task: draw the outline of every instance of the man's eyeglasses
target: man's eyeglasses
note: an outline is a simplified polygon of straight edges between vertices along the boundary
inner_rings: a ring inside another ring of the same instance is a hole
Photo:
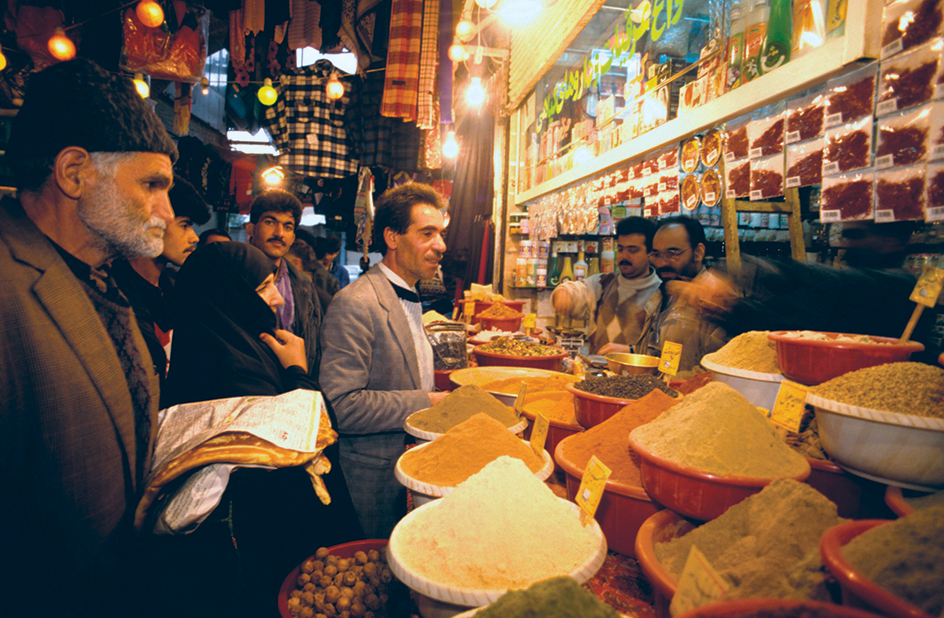
[[[658,251],[654,250],[649,253],[649,257],[652,259],[656,259],[675,260],[692,248],[687,248],[685,249],[670,249],[663,251]]]

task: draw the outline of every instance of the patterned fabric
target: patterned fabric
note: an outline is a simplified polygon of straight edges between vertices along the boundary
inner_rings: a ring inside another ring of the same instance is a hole
[[[439,21],[439,103],[441,122],[445,124],[453,123],[452,110],[452,94],[453,64],[448,55],[448,50],[451,45],[454,27],[452,13],[452,0],[442,0]]]
[[[419,74],[420,46],[423,24],[423,0],[393,0],[392,4],[385,83],[381,111],[383,116],[403,118],[408,121],[415,121],[417,112],[417,91]]]
[[[421,131],[412,123],[404,122],[398,119],[380,116],[380,110],[384,89],[384,74],[379,72],[368,73],[362,84],[352,93],[351,104],[347,112],[347,122],[354,151],[362,166],[396,169],[416,170],[421,146]]]
[[[436,80],[438,66],[439,6],[440,0],[425,0],[424,4],[417,105],[417,126],[422,129],[438,128],[438,123]]]
[[[275,285],[283,299],[283,304],[276,308],[276,313],[278,324],[278,328],[289,331],[296,335],[294,326],[295,318],[294,296],[292,292],[291,282],[288,273],[288,260],[282,259],[280,263],[275,281]]]
[[[291,50],[309,46],[319,50],[322,42],[322,33],[319,25],[321,8],[320,3],[309,0],[292,0],[292,18],[289,24],[288,33],[288,45]]]
[[[423,139],[424,143],[423,156],[423,163],[422,167],[433,170],[442,168],[442,129],[439,123],[439,114],[438,105],[434,106],[433,126],[427,130],[423,130]]]
[[[244,26],[245,30],[253,34],[257,34],[265,29],[265,0],[244,0]]]
[[[280,151],[279,164],[301,175],[328,178],[341,178],[356,174],[359,163],[350,150],[344,120],[344,111],[350,100],[350,82],[343,80],[345,95],[337,101],[328,100],[325,87],[334,68],[330,61],[323,59],[310,66],[292,70],[280,77],[276,88],[279,94],[276,104],[267,108],[265,114],[266,127]]]

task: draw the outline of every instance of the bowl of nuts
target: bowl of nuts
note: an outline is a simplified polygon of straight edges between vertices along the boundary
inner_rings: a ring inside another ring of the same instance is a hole
[[[388,542],[385,538],[350,542],[328,548],[323,547],[288,574],[283,582],[278,595],[278,606],[281,618],[295,618],[310,617],[318,614],[337,615],[347,612],[353,616],[362,616],[369,612],[391,614],[391,608],[410,603],[408,590],[394,578],[387,564],[386,549]]]

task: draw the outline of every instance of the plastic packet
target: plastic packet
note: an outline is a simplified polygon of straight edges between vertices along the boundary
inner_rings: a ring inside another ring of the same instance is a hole
[[[787,117],[785,129],[785,143],[790,144],[823,136],[825,112],[826,96],[822,93],[810,95],[788,102],[787,107]]]
[[[666,169],[659,173],[659,191],[672,190],[678,190],[679,182],[679,175],[677,166],[672,168]]]
[[[659,206],[660,214],[678,214],[680,211],[680,196],[678,188],[674,190],[668,190],[659,194]]]
[[[795,188],[820,184],[822,180],[822,167],[823,153],[825,146],[825,136],[816,139],[789,145],[786,151],[786,165],[787,169],[785,183],[786,188]]]
[[[702,141],[701,156],[701,164],[709,168],[716,166],[722,155],[724,150],[725,136],[725,132],[718,128],[715,128],[706,133]]]
[[[871,117],[873,112],[876,86],[876,73],[878,69],[878,63],[871,63],[861,68],[839,77],[827,81],[826,107],[824,125],[826,129],[867,116]]]
[[[700,203],[700,191],[699,187],[698,176],[694,174],[689,174],[681,177],[680,188],[680,200],[681,206],[690,211],[696,210]]]
[[[826,143],[823,155],[823,176],[839,173],[843,173],[871,166],[872,126],[872,117],[865,117],[857,121],[827,130],[826,135]]]
[[[723,183],[720,175],[715,169],[707,169],[702,175],[699,183],[701,199],[706,206],[711,207],[717,205],[723,195]]]
[[[881,58],[886,59],[896,54],[922,44],[934,37],[944,34],[944,9],[937,0],[897,0],[884,6],[882,25]]]
[[[926,199],[925,218],[926,222],[944,221],[944,163],[929,163],[926,167],[926,180],[925,193]]]
[[[725,196],[728,199],[733,199],[739,197],[746,197],[750,195],[750,161],[747,158],[726,163]]]
[[[928,158],[932,105],[927,105],[913,110],[881,118],[877,123],[875,162],[876,169],[881,169],[924,162]]]
[[[646,198],[655,197],[659,192],[659,182],[660,176],[657,174],[651,174],[644,177],[643,182],[643,197]]]
[[[426,325],[426,333],[433,350],[434,370],[450,370],[468,367],[467,347],[466,343],[467,331],[466,324],[459,322],[434,322]]]
[[[698,167],[700,161],[701,137],[695,136],[685,141],[681,147],[681,152],[679,164],[681,171],[688,173],[694,172]]]
[[[651,154],[649,157],[643,160],[642,165],[642,173],[643,177],[647,177],[654,174],[657,174],[659,170],[658,157]]]
[[[628,167],[627,171],[627,175],[630,180],[639,179],[643,174],[644,162],[641,161]]]
[[[755,201],[784,195],[784,156],[782,153],[768,157],[750,160],[750,200]]]
[[[750,143],[748,156],[752,159],[783,153],[784,137],[785,111],[777,114],[752,120],[748,125],[748,135]]]
[[[944,102],[937,101],[930,104],[931,108],[929,134],[928,142],[929,160],[941,159],[944,158]]]
[[[924,219],[925,190],[925,169],[923,165],[891,169],[875,173],[875,221],[880,223],[897,221],[920,220]]]
[[[873,218],[873,172],[869,170],[827,177],[823,178],[821,195],[820,222],[835,222],[851,220],[867,220]]]
[[[881,116],[889,114],[931,101],[935,94],[935,88],[940,72],[940,58],[944,45],[944,39],[936,39],[910,51],[881,62],[876,115]]]
[[[726,126],[726,148],[724,156],[726,162],[747,158],[749,154],[749,145],[748,126],[750,123],[750,119],[746,119],[735,123],[728,122]]]
[[[677,168],[678,162],[678,146],[672,146],[662,151],[657,157],[658,167],[660,171],[672,168]]]
[[[636,200],[643,198],[643,192],[645,184],[645,179],[641,178],[630,179],[628,190],[629,199]]]

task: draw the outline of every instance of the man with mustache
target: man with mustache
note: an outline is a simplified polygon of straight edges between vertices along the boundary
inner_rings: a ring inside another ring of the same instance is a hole
[[[655,226],[651,221],[641,217],[626,217],[616,225],[618,272],[590,276],[579,281],[568,281],[558,286],[550,296],[556,314],[582,320],[593,319],[590,341],[590,354],[601,354],[638,348],[646,333],[645,329],[652,315],[658,311],[658,289],[661,281],[650,264],[648,258]]]
[[[661,220],[653,238],[653,245],[650,259],[659,277],[663,280],[661,300],[661,311],[654,317],[652,326],[649,330],[648,354],[660,357],[665,342],[669,341],[683,345],[677,375],[684,378],[703,371],[698,364],[703,356],[719,349],[727,342],[728,338],[723,330],[701,313],[698,309],[679,296],[679,286],[675,282],[689,282],[705,270],[704,261],[706,247],[704,229],[697,220],[682,215]]]
[[[329,306],[322,331],[323,353],[320,378],[322,386],[337,415],[342,468],[362,527],[368,538],[386,538],[406,511],[406,490],[394,477],[395,464],[407,444],[403,424],[411,413],[430,407],[449,393],[434,393],[433,352],[422,323],[422,309],[416,287],[418,280],[433,278],[445,250],[443,214],[444,200],[431,186],[412,182],[388,191],[377,200],[372,249],[383,253],[383,260],[336,295]]]
[[[310,278],[287,259],[283,259],[289,251],[295,240],[296,230],[302,215],[302,203],[291,193],[281,190],[268,190],[255,197],[250,209],[250,222],[246,223],[247,240],[270,258],[277,267],[275,285],[285,302],[276,309],[278,328],[289,331],[305,340],[309,371],[312,376],[317,377],[320,357],[319,332],[323,317],[323,309]]]
[[[56,583],[57,608],[38,609],[40,613],[103,617],[139,615],[141,599],[133,599],[130,579],[137,572],[132,520],[150,462],[157,424],[158,379],[132,309],[107,270],[113,258],[154,258],[162,252],[165,229],[175,218],[168,197],[177,150],[158,117],[135,90],[129,78],[107,72],[88,60],[74,59],[30,75],[25,99],[12,123],[5,159],[17,181],[17,196],[0,201],[0,484],[6,497],[0,504],[0,546],[7,568],[0,582],[0,616],[36,614],[38,599],[50,599],[50,585],[35,575],[53,568],[67,574]]]

